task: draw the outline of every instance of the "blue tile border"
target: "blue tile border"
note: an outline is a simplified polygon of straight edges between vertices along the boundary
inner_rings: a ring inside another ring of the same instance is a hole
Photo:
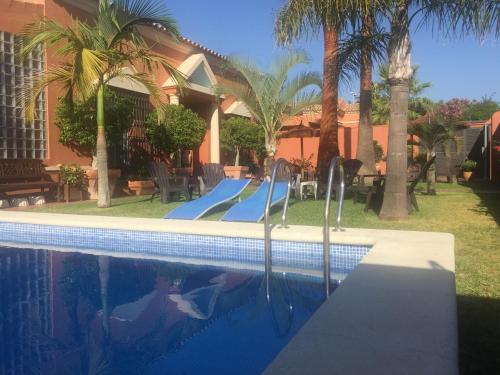
[[[262,239],[235,237],[212,236],[146,231],[134,231],[114,229],[72,227],[49,225],[0,222],[0,242],[35,245],[43,248],[43,246],[68,247],[79,249],[89,249],[113,252],[141,254],[222,261],[255,264],[263,264],[263,249],[264,243]],[[272,244],[273,265],[278,266],[318,270],[322,269],[322,243],[315,243],[275,240]],[[361,260],[370,250],[370,246],[342,244],[332,244],[330,248],[331,254],[331,266],[332,272],[346,276]]]

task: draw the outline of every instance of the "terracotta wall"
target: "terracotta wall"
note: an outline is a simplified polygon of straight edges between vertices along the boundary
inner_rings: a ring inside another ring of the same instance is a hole
[[[358,126],[339,126],[339,146],[341,156],[347,159],[356,158],[357,152],[358,130]],[[279,141],[276,157],[282,157],[288,160],[295,158],[299,159],[301,156],[300,138],[284,138]],[[315,167],[317,163],[317,155],[319,143],[319,137],[303,138],[303,150],[306,160],[313,153],[312,163]],[[385,156],[387,152],[388,136],[388,125],[377,125],[373,127],[373,133],[374,139],[382,146]],[[381,173],[385,173],[385,162],[380,162]]]
[[[17,33],[27,24],[36,20],[43,16],[53,19],[64,25],[70,24],[73,18],[86,19],[90,18],[88,14],[63,0],[32,0],[28,1],[0,0],[0,30]],[[189,56],[196,53],[204,53],[218,81],[225,83],[229,82],[228,77],[224,77],[222,68],[223,60],[218,56],[188,41],[175,42],[161,31],[150,31],[145,37],[155,43],[154,51],[166,57],[173,66],[177,67]],[[82,165],[88,165],[92,162],[90,158],[80,156],[75,152],[59,143],[59,130],[55,124],[55,110],[60,91],[57,86],[50,86],[47,91],[47,122],[46,133],[48,150],[47,154],[46,165],[51,165],[75,163]],[[209,110],[213,104],[205,100],[198,103],[190,99],[184,104],[201,114],[209,125],[210,117]],[[195,151],[198,163],[208,162],[210,153],[210,135],[208,130],[201,148]],[[162,85],[168,79],[168,75],[162,68],[152,73],[158,84]],[[54,65],[60,63],[60,58],[54,55],[51,51],[46,51],[46,66]],[[223,101],[221,105],[225,108],[229,105]]]
[[[500,184],[500,110],[492,115],[491,122],[491,135],[490,158],[490,178],[494,183]]]

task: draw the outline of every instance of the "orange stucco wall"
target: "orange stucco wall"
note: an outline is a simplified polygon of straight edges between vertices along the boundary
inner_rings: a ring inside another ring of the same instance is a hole
[[[5,0],[0,0],[0,30],[12,33],[19,33],[25,25],[38,19],[43,16],[53,19],[62,24],[69,25],[73,18],[86,19],[92,18],[88,14],[72,4],[78,4],[78,0],[31,0],[27,1]],[[173,66],[178,67],[190,54],[203,53],[215,75],[218,82],[227,83],[233,81],[232,73],[223,70],[223,59],[217,54],[191,42],[184,40],[176,43],[160,30],[144,31],[145,38],[154,42],[154,51],[168,59]],[[47,153],[46,165],[53,165],[74,163],[87,166],[91,162],[90,158],[80,156],[75,152],[59,143],[59,130],[55,124],[55,110],[60,91],[57,86],[49,86],[46,97],[47,111],[46,125]],[[201,115],[207,122],[207,133],[204,141],[199,150],[195,150],[195,164],[210,162],[210,119],[216,97],[210,96],[200,98],[187,92],[187,98],[181,98],[180,102]],[[168,75],[162,68],[152,72],[156,82],[161,86],[168,79]],[[46,54],[46,66],[57,65],[61,60],[49,50]],[[220,115],[230,103],[231,98],[227,98],[221,102]],[[81,2],[89,4],[86,0]]]
[[[339,146],[341,156],[347,159],[356,158],[357,153],[358,131],[358,126],[339,126]],[[300,160],[301,154],[300,138],[284,138],[279,141],[276,157],[290,160],[295,158]],[[312,154],[313,155],[312,162],[315,167],[317,163],[317,155],[319,143],[319,137],[311,137],[307,138],[303,138],[303,152],[306,159]],[[373,127],[373,137],[382,147],[384,151],[384,156],[387,152],[388,136],[388,125],[377,125]],[[381,173],[385,173],[385,162],[380,162]]]

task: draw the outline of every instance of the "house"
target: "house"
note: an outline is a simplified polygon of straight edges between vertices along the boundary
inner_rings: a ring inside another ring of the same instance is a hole
[[[25,25],[42,17],[47,17],[67,26],[76,18],[89,20],[97,5],[97,0],[0,0],[0,97],[0,158],[34,158],[44,160],[47,166],[56,166],[60,164],[69,164],[90,165],[92,160],[59,143],[59,129],[55,124],[56,117],[55,110],[60,93],[56,86],[50,86],[37,102],[36,111],[36,120],[31,123],[27,121],[23,110],[16,100],[16,95],[30,76],[46,67],[59,62],[59,58],[50,51],[41,50],[27,59],[24,65],[15,59],[15,45],[18,39],[17,35]],[[158,85],[162,87],[170,104],[182,104],[200,115],[207,122],[207,130],[204,141],[198,150],[193,150],[185,160],[184,167],[197,168],[203,163],[212,162],[220,162],[219,127],[224,116],[233,115],[249,116],[242,104],[232,98],[215,96],[213,84],[232,82],[237,85],[235,73],[227,69],[225,58],[216,52],[186,38],[176,41],[169,37],[161,28],[155,29],[144,29],[143,36],[153,47],[154,52],[163,56],[175,67],[186,76],[190,85],[181,96],[175,81],[163,70],[154,71],[154,77]],[[149,93],[145,86],[126,80],[115,78],[109,84],[133,99],[134,103],[133,125],[128,135],[129,142],[125,142],[117,157],[111,154],[110,163],[126,160],[132,150],[129,148],[146,143],[142,128],[150,108]]]

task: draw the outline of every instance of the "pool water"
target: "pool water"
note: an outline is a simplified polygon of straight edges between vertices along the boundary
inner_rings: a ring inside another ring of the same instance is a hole
[[[263,272],[242,269],[191,265],[155,260],[119,258],[79,253],[0,247],[0,374],[253,374],[260,374],[325,300],[324,287],[321,278],[291,273],[273,273],[269,301],[267,300]]]

